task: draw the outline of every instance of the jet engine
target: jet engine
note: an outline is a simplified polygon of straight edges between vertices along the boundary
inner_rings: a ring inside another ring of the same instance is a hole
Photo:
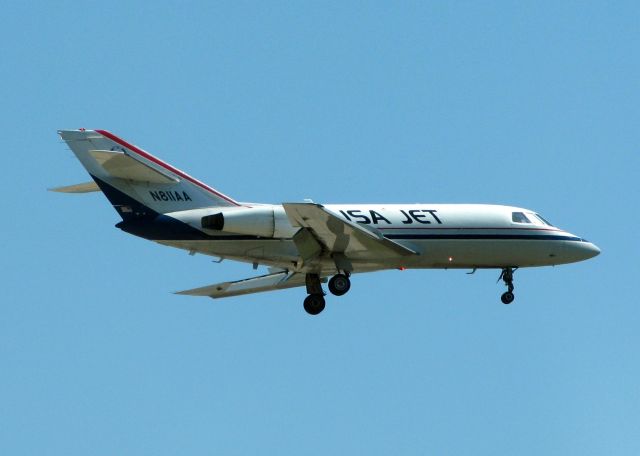
[[[206,230],[218,231],[272,238],[276,230],[275,223],[274,211],[272,207],[254,207],[252,208],[245,207],[241,208],[228,209],[211,215],[201,217],[201,227]]]

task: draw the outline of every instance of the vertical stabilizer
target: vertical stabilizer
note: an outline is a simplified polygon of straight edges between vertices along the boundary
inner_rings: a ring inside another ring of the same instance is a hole
[[[141,149],[104,130],[60,130],[59,134],[89,173],[101,190],[114,206],[123,219],[155,217],[159,214],[208,207],[236,207],[241,205],[236,201]]]

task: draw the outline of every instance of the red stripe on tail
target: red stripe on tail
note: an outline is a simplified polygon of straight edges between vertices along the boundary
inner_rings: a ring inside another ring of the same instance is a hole
[[[240,204],[231,198],[217,191],[209,186],[168,164],[148,153],[105,130],[95,130],[95,131],[145,158],[190,182],[236,206],[241,206]]]

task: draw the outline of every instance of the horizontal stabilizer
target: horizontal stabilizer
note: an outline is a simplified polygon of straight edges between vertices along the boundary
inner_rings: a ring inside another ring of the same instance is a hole
[[[50,191],[64,193],[86,193],[100,191],[100,189],[94,181],[89,182],[67,186],[52,188],[48,190]]]
[[[199,288],[177,292],[176,294],[196,296],[207,296],[213,298],[221,298],[255,293],[296,287],[305,285],[305,274],[286,272],[288,271],[278,272],[279,273],[265,275],[241,280],[216,284]]]
[[[88,152],[96,160],[109,176],[141,182],[146,182],[160,184],[174,184],[180,181],[176,177],[147,165],[144,163],[122,152],[101,150],[92,150]]]

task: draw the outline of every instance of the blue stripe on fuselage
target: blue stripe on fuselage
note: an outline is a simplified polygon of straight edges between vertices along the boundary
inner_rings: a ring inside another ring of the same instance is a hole
[[[197,240],[230,241],[281,240],[248,235],[222,235],[214,236],[203,232],[179,220],[159,213],[96,177],[91,176],[124,220],[115,226],[126,232],[147,239],[156,241],[165,240]],[[585,241],[578,237],[563,235],[533,234],[414,234],[386,234],[385,237],[395,240],[510,240]]]
[[[583,239],[574,236],[558,235],[530,234],[388,234],[384,236],[390,239],[405,240],[427,240],[431,239],[440,240],[553,240],[576,241],[583,241]]]

